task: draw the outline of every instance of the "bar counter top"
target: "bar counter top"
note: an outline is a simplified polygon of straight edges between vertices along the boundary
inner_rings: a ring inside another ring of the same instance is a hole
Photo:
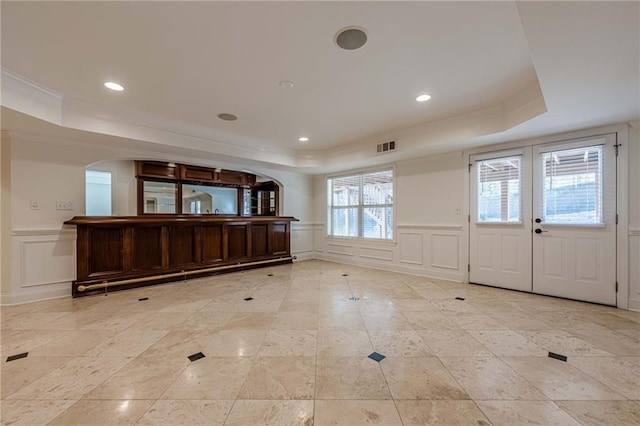
[[[263,222],[286,221],[299,221],[295,217],[287,216],[248,216],[226,215],[222,214],[216,215],[212,214],[200,215],[191,214],[187,215],[163,214],[148,214],[150,215],[130,216],[76,216],[71,219],[64,222],[65,225],[88,225],[111,224],[151,224],[174,223],[208,223],[243,222]]]

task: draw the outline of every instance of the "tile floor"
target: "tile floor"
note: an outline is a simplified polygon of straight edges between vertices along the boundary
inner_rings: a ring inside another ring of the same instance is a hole
[[[2,308],[1,424],[236,425],[509,425],[640,425],[640,314],[596,305],[317,261],[306,262],[76,299],[62,299]],[[379,363],[366,357],[375,350],[387,357]],[[549,351],[568,356],[567,363],[547,357]],[[187,356],[202,351],[206,357],[190,363]],[[28,352],[28,357],[6,362],[7,356]]]

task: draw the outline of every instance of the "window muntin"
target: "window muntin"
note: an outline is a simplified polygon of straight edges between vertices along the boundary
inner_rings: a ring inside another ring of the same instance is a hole
[[[393,239],[393,169],[381,170],[327,179],[328,197],[328,235],[332,236],[389,240]]]
[[[542,181],[542,222],[550,224],[596,225],[603,224],[603,146],[599,145],[541,153]]]
[[[477,223],[522,223],[522,202],[521,198],[522,190],[522,155],[477,161],[476,189],[477,193],[476,219]]]

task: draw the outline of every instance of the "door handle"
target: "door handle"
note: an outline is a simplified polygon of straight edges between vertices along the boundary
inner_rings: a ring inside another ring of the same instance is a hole
[[[550,231],[539,229],[541,228],[536,228],[534,232],[537,234],[540,234],[544,232],[548,232]]]

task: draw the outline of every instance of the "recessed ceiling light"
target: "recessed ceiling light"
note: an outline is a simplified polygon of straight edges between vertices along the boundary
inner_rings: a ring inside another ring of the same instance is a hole
[[[431,98],[431,96],[427,94],[423,94],[416,97],[416,101],[420,102],[424,102],[430,100]]]
[[[367,36],[363,29],[356,27],[348,27],[340,30],[336,35],[334,40],[337,45],[341,48],[345,50],[356,50],[362,47],[366,44],[367,40]]]
[[[104,83],[104,86],[114,91],[123,91],[124,89],[125,88],[121,85],[115,82],[114,82],[109,81]]]
[[[299,142],[305,143],[309,141],[309,138],[307,137],[301,137],[297,140],[299,140]]]
[[[237,120],[237,116],[234,115],[229,113],[221,113],[216,116],[219,118],[219,119],[227,121],[233,121]]]

